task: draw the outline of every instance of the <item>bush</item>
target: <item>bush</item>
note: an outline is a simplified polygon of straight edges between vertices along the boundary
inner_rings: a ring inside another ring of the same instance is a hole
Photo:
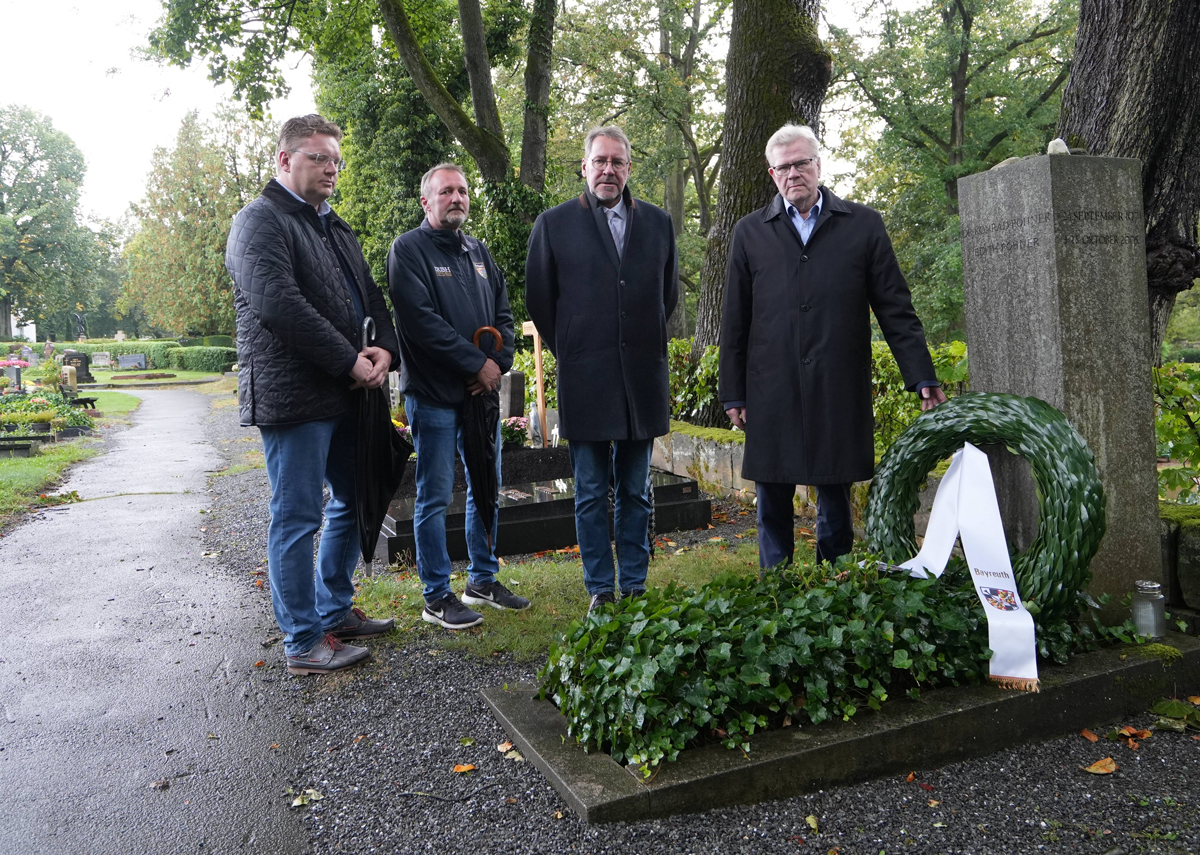
[[[177,347],[168,351],[169,367],[174,369],[215,373],[221,373],[230,369],[237,360],[236,348],[226,347],[204,347]]]
[[[165,369],[171,367],[168,354],[170,350],[181,346],[174,340],[123,341],[125,342],[92,340],[87,342],[77,343],[67,342],[60,345],[58,352],[73,350],[91,355],[98,351],[107,352],[111,354],[114,367],[118,356],[141,353],[146,356],[148,369]]]
[[[35,422],[48,422],[61,419],[69,426],[92,427],[94,423],[91,417],[81,408],[71,406],[59,393],[44,388],[31,394],[0,396],[0,423],[27,424]]]
[[[235,348],[235,343],[233,337],[228,335],[212,335],[208,336],[204,336],[202,340],[202,345],[208,347],[214,347]]]
[[[898,366],[886,342],[872,342],[873,411],[875,423],[875,456],[880,457],[903,431],[920,415],[920,399],[906,388]],[[969,380],[967,347],[964,342],[951,342],[930,348],[937,377],[947,395],[959,394],[967,389]]]
[[[1178,465],[1163,467],[1158,470],[1159,497],[1164,498],[1174,491],[1176,502],[1195,503],[1200,495],[1196,482],[1200,475],[1200,366],[1179,362],[1153,369],[1155,408],[1155,426],[1157,453],[1174,461]]]
[[[517,351],[514,356],[513,370],[521,371],[525,376],[525,400],[526,412],[535,412],[537,407],[535,363],[532,351]],[[555,356],[547,347],[542,348],[543,373],[546,407],[550,409],[556,409],[558,405],[557,396],[557,365]]]
[[[719,357],[719,346],[709,345],[701,359],[697,371],[693,372],[690,359],[693,339],[671,339],[668,345],[669,383],[672,417],[686,422],[694,417],[717,396]]]

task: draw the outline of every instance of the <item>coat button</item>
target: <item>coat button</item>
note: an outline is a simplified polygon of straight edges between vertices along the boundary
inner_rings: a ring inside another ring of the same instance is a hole
[[[627,314],[626,312],[622,312],[621,314],[621,318],[623,319],[627,318]]]
[[[625,287],[626,283],[624,280],[621,280],[620,282],[620,286],[623,287]]]
[[[808,256],[806,255],[802,255],[800,259],[801,262],[807,262],[808,260]]]
[[[803,358],[802,363],[806,365],[810,364],[811,360],[808,358]]]
[[[800,310],[806,312],[810,309],[809,305],[805,304],[800,306]]]
[[[621,346],[623,349],[626,348],[626,342],[622,341]]]

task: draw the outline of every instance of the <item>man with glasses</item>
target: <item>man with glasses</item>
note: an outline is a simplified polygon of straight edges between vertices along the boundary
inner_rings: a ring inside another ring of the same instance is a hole
[[[268,558],[270,587],[275,616],[283,633],[288,671],[299,674],[329,673],[358,664],[369,657],[369,650],[341,641],[380,635],[392,629],[393,620],[372,620],[352,605],[352,576],[358,560],[355,490],[357,402],[353,389],[381,387],[400,355],[396,334],[382,294],[349,227],[332,210],[329,203],[342,168],[339,127],[316,114],[290,119],[282,127],[277,148],[277,176],[235,218],[228,240],[226,264],[235,286],[241,424],[259,426],[271,489]],[[361,339],[365,319],[373,318],[377,337],[373,345]],[[313,539],[320,527],[321,537],[314,579]],[[330,493],[321,529],[324,485]]]
[[[923,410],[946,401],[936,377],[920,323],[879,213],[865,206],[842,200],[820,184],[821,170],[818,142],[810,127],[786,124],[769,139],[765,153],[778,193],[767,206],[741,219],[734,228],[728,260],[722,319],[719,396],[733,424],[747,432],[742,477],[756,482],[760,561],[763,569],[791,562],[794,553],[793,498],[797,484],[817,487],[816,559],[832,562],[852,550],[851,483],[871,478],[874,464],[870,315],[873,311],[909,389],[920,395]]]
[[[592,129],[586,136],[582,166],[587,188],[579,197],[540,214],[531,233],[526,271],[526,304],[530,316],[558,361],[559,434],[569,441],[576,491],[576,528],[591,610],[622,596],[635,596],[645,590],[649,553],[649,465],[654,437],[668,433],[669,407],[666,323],[678,299],[676,247],[671,217],[659,207],[633,198],[626,186],[630,173],[631,146],[622,129],[610,126]],[[615,494],[616,579],[607,517],[610,482]]]

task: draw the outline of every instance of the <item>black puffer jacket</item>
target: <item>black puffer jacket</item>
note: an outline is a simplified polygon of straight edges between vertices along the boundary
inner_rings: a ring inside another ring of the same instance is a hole
[[[347,410],[351,401],[349,373],[359,352],[361,335],[338,256],[330,244],[315,209],[293,196],[273,179],[257,198],[236,215],[228,240],[226,266],[233,280],[237,326],[240,413],[242,425],[281,425],[333,417]],[[347,224],[331,212],[328,216],[331,234],[358,285],[364,306],[376,324],[376,345],[391,352],[394,368],[399,358],[398,340],[382,293],[373,280],[359,244]]]

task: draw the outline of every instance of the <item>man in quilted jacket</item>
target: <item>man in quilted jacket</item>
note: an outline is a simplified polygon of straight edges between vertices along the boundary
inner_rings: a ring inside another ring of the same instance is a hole
[[[352,605],[352,576],[358,560],[354,477],[357,413],[352,389],[381,387],[399,356],[398,340],[381,291],[373,280],[356,237],[328,205],[342,167],[339,127],[316,114],[289,119],[282,127],[277,148],[277,176],[235,219],[228,239],[226,265],[235,285],[241,424],[260,428],[271,491],[268,543],[269,576],[274,613],[283,633],[288,671],[300,674],[322,674],[357,665],[369,657],[369,650],[342,642],[390,632],[394,621],[372,620]],[[361,339],[364,321],[372,317],[377,335],[372,345]],[[322,531],[314,579],[313,537]],[[322,528],[323,485],[330,489]]]

